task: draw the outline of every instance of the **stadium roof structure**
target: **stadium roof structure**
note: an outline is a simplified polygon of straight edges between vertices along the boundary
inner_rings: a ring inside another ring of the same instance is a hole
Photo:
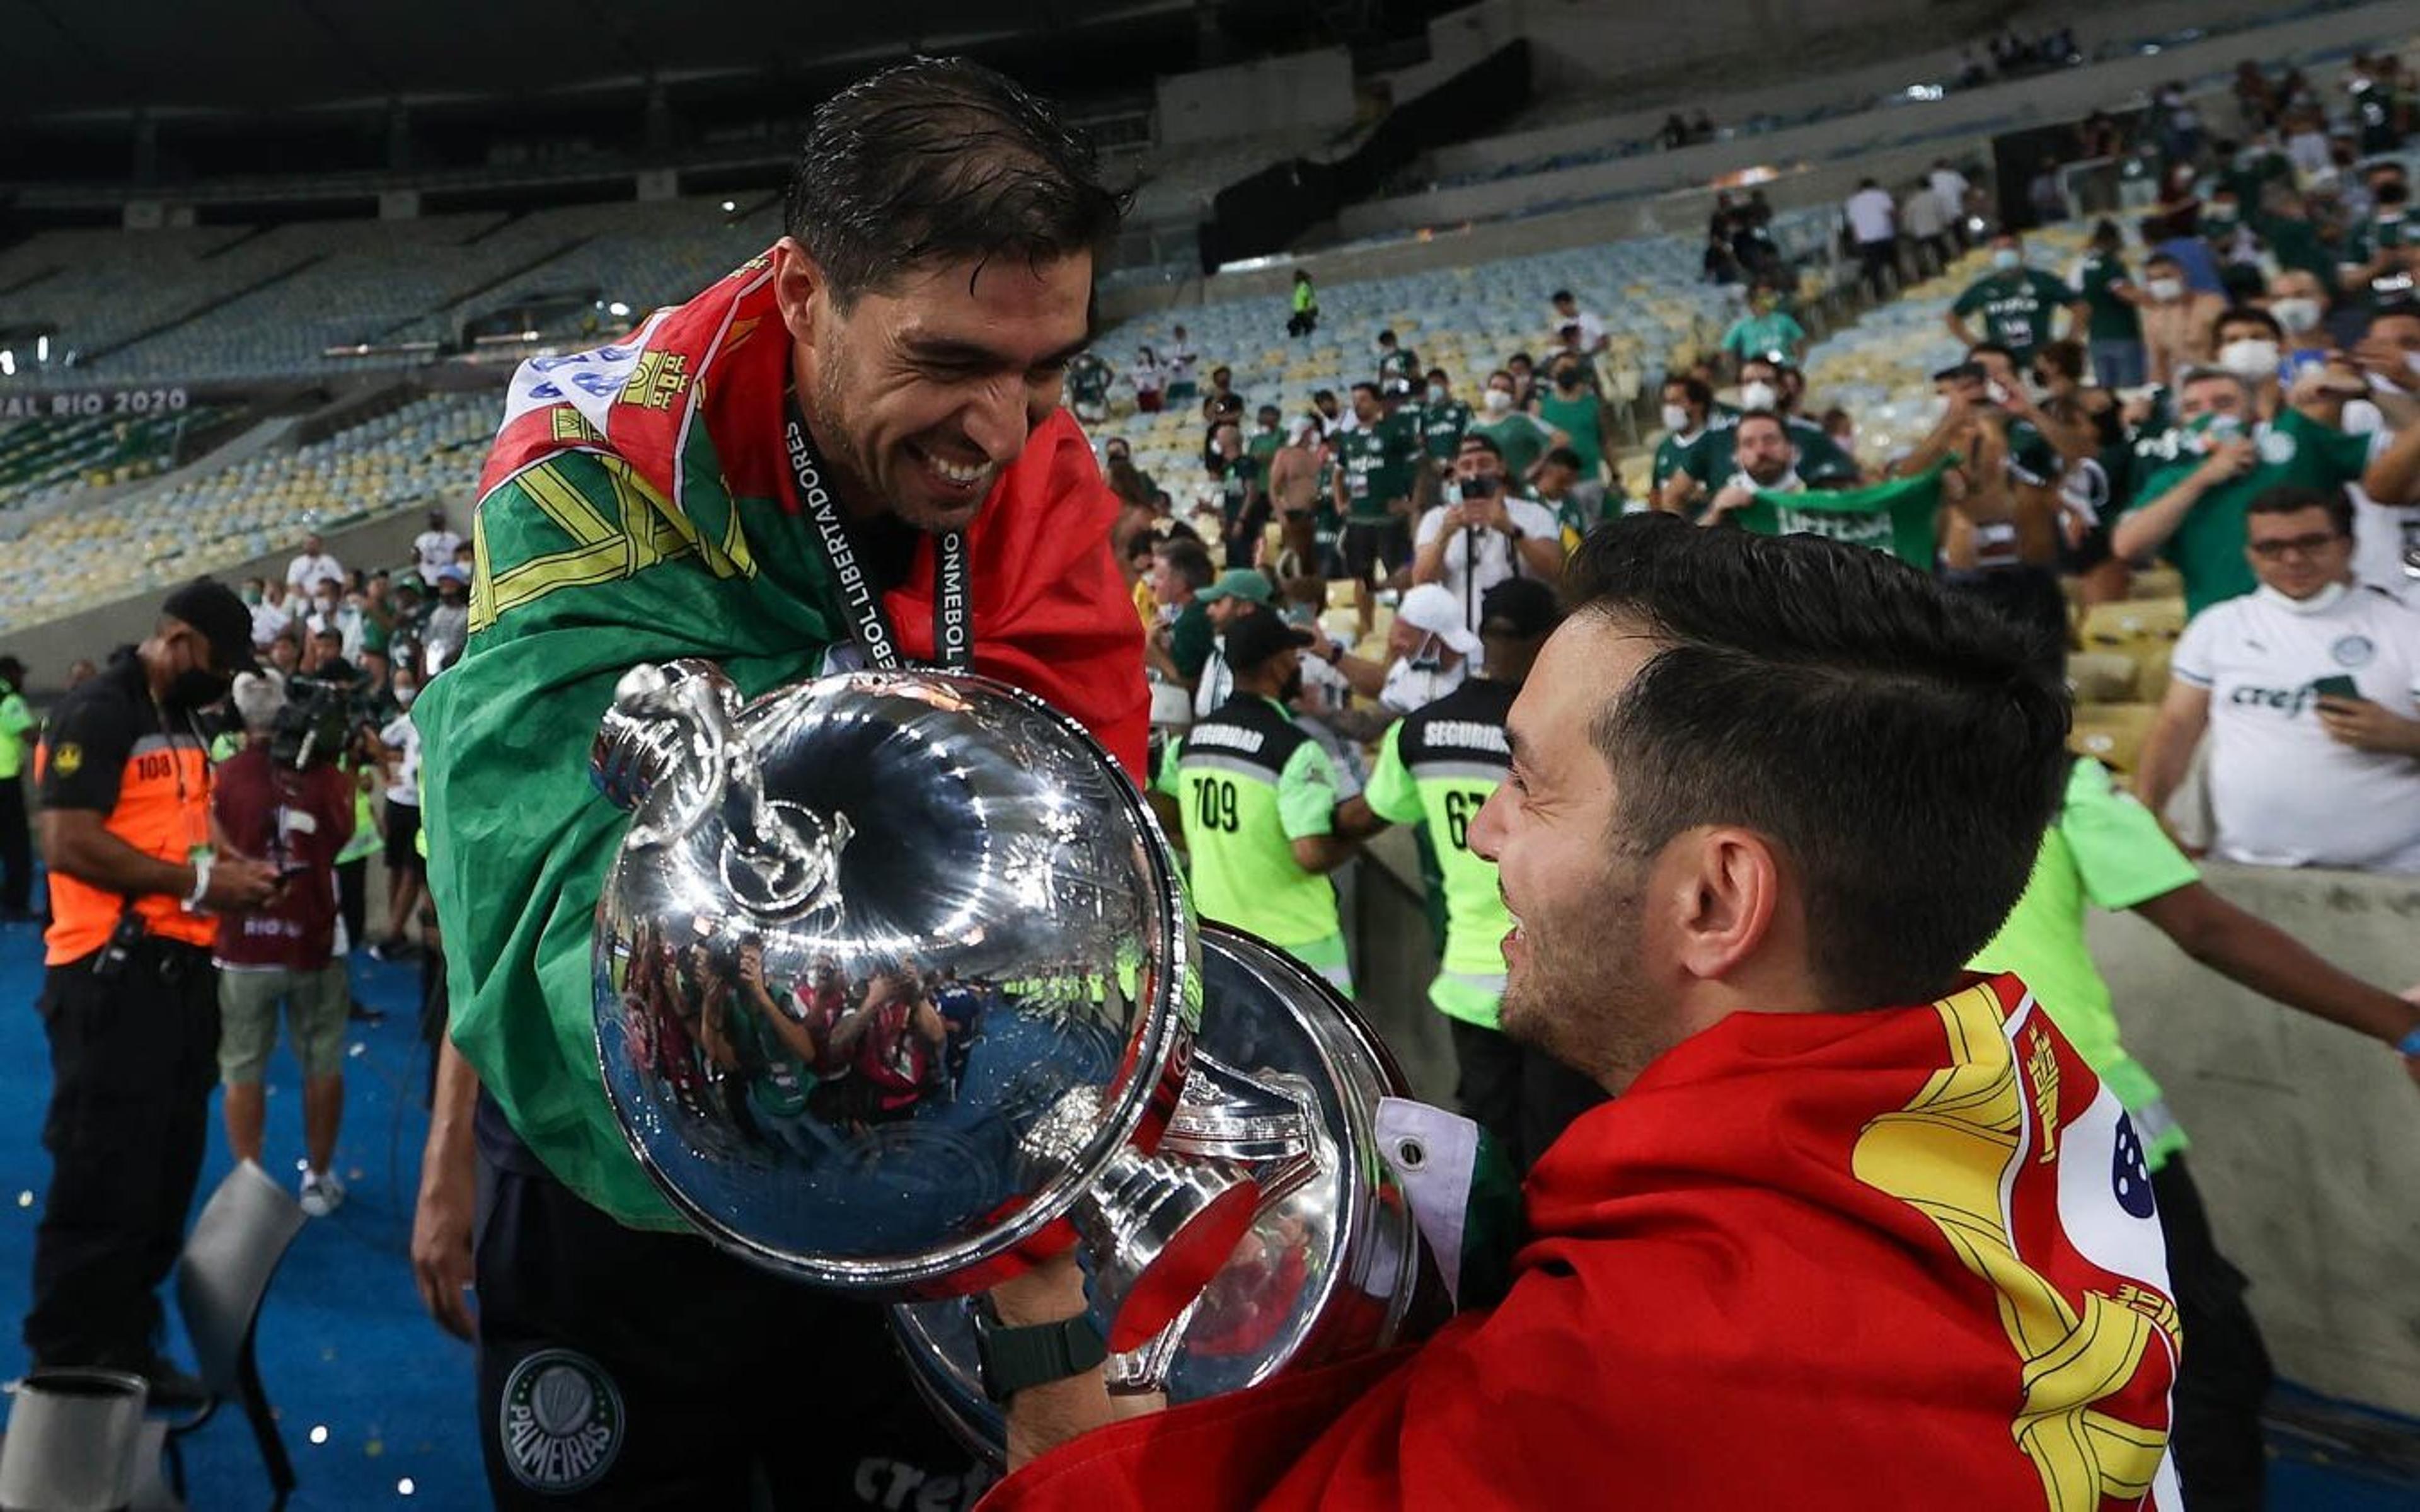
[[[1021,36],[1056,35],[1192,12],[1192,0],[901,0],[873,5],[830,0],[0,0],[0,122],[103,120],[141,109],[158,118],[476,101],[718,79],[855,72],[890,56],[966,50]]]

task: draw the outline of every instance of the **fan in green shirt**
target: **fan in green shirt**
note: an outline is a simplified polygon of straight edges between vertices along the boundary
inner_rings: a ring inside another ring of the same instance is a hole
[[[1806,331],[1792,316],[1779,309],[1770,293],[1761,295],[1750,315],[1740,317],[1727,329],[1718,346],[1741,363],[1751,358],[1779,355],[1793,363],[1802,359],[1807,338]]]
[[[2086,333],[2089,343],[2140,341],[2140,320],[2133,304],[2123,295],[2133,284],[2120,251],[2115,246],[2099,243],[2077,268],[2078,287],[2087,311]],[[2118,238],[2113,225],[2110,241]]]
[[[1540,460],[1550,449],[1567,444],[1569,438],[1533,414],[1518,408],[1514,402],[1515,381],[1508,370],[1498,370],[1489,375],[1481,410],[1482,418],[1469,427],[1472,433],[1482,435],[1497,446],[1508,477],[1522,481],[1532,477]]]
[[[1382,385],[1391,381],[1401,381],[1409,387],[1419,371],[1417,354],[1412,348],[1399,346],[1394,331],[1387,330],[1380,332],[1377,338],[1378,349],[1377,380]]]
[[[1417,412],[1400,407],[1390,410],[1382,407],[1373,385],[1355,385],[1352,398],[1359,425],[1336,440],[1347,517],[1356,522],[1378,522],[1396,517],[1399,512],[1390,507],[1397,501],[1410,501],[1420,450]]]
[[[1281,422],[1281,410],[1275,405],[1264,405],[1258,408],[1255,418],[1255,427],[1246,440],[1246,453],[1257,465],[1265,478],[1270,462],[1285,443]]]
[[[1653,455],[1650,477],[1652,490],[1659,496],[1672,477],[1684,471],[1689,451],[1710,430],[1723,428],[1736,422],[1737,410],[1716,402],[1712,389],[1705,381],[1683,373],[1668,377],[1662,387],[1659,418],[1664,429]]]
[[[2133,561],[2158,552],[2179,568],[2190,615],[2257,587],[2245,554],[2245,508],[2257,495],[2282,485],[2335,491],[2361,478],[2368,458],[2368,440],[2335,427],[2345,395],[2330,393],[2281,410],[2273,423],[2250,430],[2254,401],[2248,385],[2233,375],[2206,371],[2187,379],[2177,397],[2180,425],[2149,450],[2136,449],[2144,479],[2112,533],[2113,550]]]
[[[1602,481],[1606,453],[1605,405],[1597,392],[1587,385],[1579,362],[1570,354],[1559,354],[1551,373],[1552,384],[1539,391],[1538,419],[1568,438],[1564,444],[1581,459],[1583,484]]]
[[[1228,625],[1223,653],[1235,682],[1233,698],[1169,745],[1154,786],[1175,801],[1186,847],[1193,903],[1201,917],[1249,931],[1286,951],[1350,995],[1352,982],[1333,889],[1326,875],[1353,856],[1355,845],[1333,832],[1337,776],[1324,748],[1296,723],[1287,703],[1300,693],[1299,653],[1312,639],[1267,609],[1251,609]]]
[[[1993,239],[1993,270],[1962,293],[1943,318],[1948,329],[1966,348],[1984,342],[2008,347],[2019,364],[2030,363],[2037,349],[2056,337],[2055,316],[2062,307],[2070,312],[2071,334],[2087,329],[2089,316],[2081,295],[2059,279],[2024,266],[2021,239],[2013,232],[2003,231]],[[1979,313],[1984,323],[1980,336],[1968,325],[1968,317]]]
[[[1417,411],[1424,456],[1431,461],[1450,464],[1459,452],[1463,437],[1471,427],[1474,414],[1470,405],[1452,396],[1449,377],[1442,369],[1432,369],[1427,376],[1424,401]]]

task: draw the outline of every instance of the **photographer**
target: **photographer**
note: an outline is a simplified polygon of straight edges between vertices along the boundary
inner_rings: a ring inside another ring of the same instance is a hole
[[[340,765],[348,735],[344,689],[298,678],[288,690],[273,674],[246,674],[236,680],[232,700],[243,724],[245,744],[217,770],[212,812],[229,845],[270,861],[282,886],[274,901],[254,914],[219,919],[216,950],[222,1024],[219,1057],[228,1143],[237,1159],[261,1162],[266,1112],[261,1072],[276,1040],[279,1004],[284,1004],[289,1039],[303,1073],[303,1118],[307,1162],[300,1185],[300,1203],[311,1216],[325,1216],[343,1201],[344,1188],[330,1167],[343,1107],[343,1040],[349,998],[346,966],[333,950],[338,911],[334,865],[354,829],[352,784]]]
[[[36,1238],[32,1298],[23,1335],[35,1365],[95,1365],[132,1370],[149,1378],[153,1403],[188,1404],[205,1399],[204,1387],[154,1352],[163,1313],[155,1291],[175,1262],[207,1142],[208,1102],[219,1029],[216,985],[208,956],[217,916],[266,905],[278,890],[274,868],[213,841],[209,772],[194,715],[225,695],[234,672],[254,670],[251,613],[230,589],[199,579],[168,596],[153,633],[57,702],[37,756],[41,846],[50,872],[52,914],[40,1011],[49,1040],[54,1086],[42,1137],[54,1165]]]
[[[1480,604],[1488,589],[1506,579],[1527,576],[1553,582],[1559,579],[1563,555],[1559,525],[1551,509],[1527,499],[1509,497],[1503,459],[1494,443],[1481,434],[1465,435],[1451,467],[1456,501],[1429,510],[1419,522],[1412,571],[1413,584],[1442,583],[1461,607],[1466,627],[1475,630],[1481,616]]]

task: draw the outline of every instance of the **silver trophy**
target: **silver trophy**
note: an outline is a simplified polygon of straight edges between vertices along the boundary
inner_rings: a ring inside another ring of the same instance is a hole
[[[593,964],[597,1045],[607,1093],[635,1154],[671,1202],[710,1241],[783,1274],[903,1304],[893,1319],[942,1414],[971,1442],[998,1448],[999,1427],[973,1381],[967,1299],[1045,1256],[1080,1242],[1116,1387],[1185,1398],[1237,1388],[1287,1366],[1392,1342],[1422,1273],[1412,1219],[1370,1135],[1371,1109],[1401,1083],[1384,1051],[1319,979],[1248,936],[1197,932],[1171,851],[1134,784],[1078,725],[1024,692],[978,676],[921,671],[843,672],[748,701],[708,662],[635,668],[621,680],[592,752],[599,790],[634,816],[598,903]]]

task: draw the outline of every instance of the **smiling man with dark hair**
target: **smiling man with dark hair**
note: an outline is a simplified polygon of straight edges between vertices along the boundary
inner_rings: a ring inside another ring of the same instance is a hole
[[[2164,1451],[2178,1340],[2155,1208],[2125,1116],[2018,980],[1963,970],[2022,891],[2066,773],[2067,697],[2018,630],[1886,555],[1816,538],[1702,530],[1654,515],[1603,526],[1582,545],[1568,579],[1571,614],[1546,641],[1506,717],[1512,765],[1469,828],[1471,850],[1495,863],[1509,915],[1500,1026],[1617,1095],[1575,1120],[1533,1165],[1525,1189],[1528,1234],[1501,1303],[1458,1318],[1422,1345],[1116,1424],[1097,1375],[1018,1394],[1008,1415],[1012,1472],[988,1508],[1544,1507],[1607,1498],[1635,1507],[2179,1506]],[[1067,1263],[1002,1285],[990,1295],[1011,1322],[1067,1316],[1082,1304],[1080,1273]]]
[[[1140,776],[1147,708],[1139,622],[1108,543],[1118,507],[1061,394],[1063,371],[1088,341],[1094,257],[1122,210],[1084,146],[1047,106],[995,72],[960,60],[919,59],[852,85],[817,110],[791,184],[784,238],[728,277],[607,347],[523,365],[481,483],[466,656],[429,685],[411,716],[425,733],[428,871],[447,948],[452,1014],[412,1247],[425,1301],[449,1328],[470,1331],[473,1171],[482,1175],[476,1273],[482,1416],[491,1489],[501,1504],[742,1506],[760,1466],[778,1505],[826,1506],[971,1494],[969,1461],[924,1414],[888,1345],[879,1309],[796,1287],[714,1250],[676,1218],[630,1154],[600,1088],[592,1023],[589,926],[624,818],[594,798],[585,758],[617,677],[638,662],[711,657],[751,695],[840,666],[923,661],[970,669],[1026,687],[1082,722]]]

